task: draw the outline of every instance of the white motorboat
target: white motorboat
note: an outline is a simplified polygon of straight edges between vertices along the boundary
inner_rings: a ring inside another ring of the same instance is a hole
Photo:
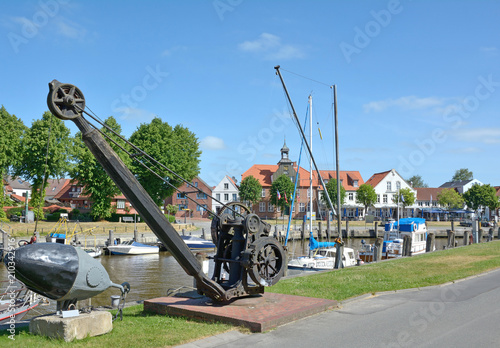
[[[411,236],[411,255],[418,255],[426,252],[426,247],[427,231],[425,218],[404,218],[399,220],[399,222],[389,222],[385,224],[384,239],[382,253],[382,259],[398,258],[403,256],[403,241],[404,236]],[[364,243],[362,242],[362,246],[359,252],[359,258],[366,262],[373,262],[373,245]]]
[[[11,280],[1,281],[8,285],[4,292],[0,294],[0,325],[11,324],[20,321],[28,311],[39,305],[40,297],[25,287],[22,283],[16,281],[11,285]]]
[[[336,247],[331,247],[327,248],[318,248],[314,250],[310,256],[301,256],[291,259],[288,264],[288,269],[297,269],[320,270],[331,270],[335,268],[336,252]],[[353,248],[344,247],[344,251],[342,257],[342,261],[343,267],[348,267],[357,265],[357,262]]]
[[[153,246],[140,243],[132,240],[115,245],[111,245],[107,247],[107,248],[112,255],[131,255],[152,254],[159,253],[159,246]]]

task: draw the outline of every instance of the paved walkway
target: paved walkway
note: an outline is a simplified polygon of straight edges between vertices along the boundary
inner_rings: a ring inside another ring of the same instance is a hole
[[[329,311],[282,326],[266,333],[244,334],[236,330],[183,345],[177,347],[188,348],[229,347],[285,347],[289,348],[313,346],[322,347],[442,347],[500,347],[500,334],[498,330],[500,319],[500,268],[484,274],[444,285],[364,296],[342,303],[341,309]]]

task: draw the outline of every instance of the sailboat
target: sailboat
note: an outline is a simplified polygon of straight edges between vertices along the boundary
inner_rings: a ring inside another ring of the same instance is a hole
[[[309,252],[307,256],[300,256],[296,258],[292,258],[288,263],[288,269],[295,269],[322,270],[330,270],[335,268],[337,249],[337,243],[341,243],[343,242],[339,239],[334,242],[318,242],[314,237],[312,232],[313,208],[313,195],[310,193],[309,210],[310,227],[309,244]],[[347,267],[356,265],[357,261],[353,249],[351,248],[343,247],[342,264],[340,267]],[[312,148],[312,97],[309,95],[309,111],[310,133],[310,143],[308,147],[310,152]],[[311,153],[310,160],[310,192],[312,193],[312,186],[313,178],[312,174],[313,170],[313,157]]]

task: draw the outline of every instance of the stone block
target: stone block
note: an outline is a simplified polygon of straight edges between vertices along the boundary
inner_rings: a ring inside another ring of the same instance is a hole
[[[112,330],[112,316],[110,312],[106,311],[92,311],[94,312],[81,314],[77,317],[63,318],[58,315],[50,315],[33,318],[30,322],[29,327],[30,333],[34,334],[58,339],[62,339],[67,342],[80,339],[106,334]]]

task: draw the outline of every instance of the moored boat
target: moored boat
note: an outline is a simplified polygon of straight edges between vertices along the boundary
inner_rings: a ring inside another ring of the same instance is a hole
[[[108,251],[113,255],[132,255],[151,254],[155,254],[159,253],[159,247],[157,246],[148,245],[137,242],[132,240],[115,245],[111,245],[107,247]]]
[[[382,259],[398,258],[403,256],[403,243],[405,235],[411,237],[411,246],[410,255],[416,255],[425,253],[426,249],[427,230],[425,218],[403,218],[396,222],[389,222],[385,224],[384,236],[382,254]],[[362,243],[362,246],[359,252],[359,258],[366,262],[373,262],[374,247],[372,244]]]
[[[11,324],[19,321],[32,309],[39,305],[40,297],[28,289],[21,283],[16,281],[12,287],[11,280],[1,282],[11,285],[4,290],[6,291],[0,294],[0,325],[7,324]]]

